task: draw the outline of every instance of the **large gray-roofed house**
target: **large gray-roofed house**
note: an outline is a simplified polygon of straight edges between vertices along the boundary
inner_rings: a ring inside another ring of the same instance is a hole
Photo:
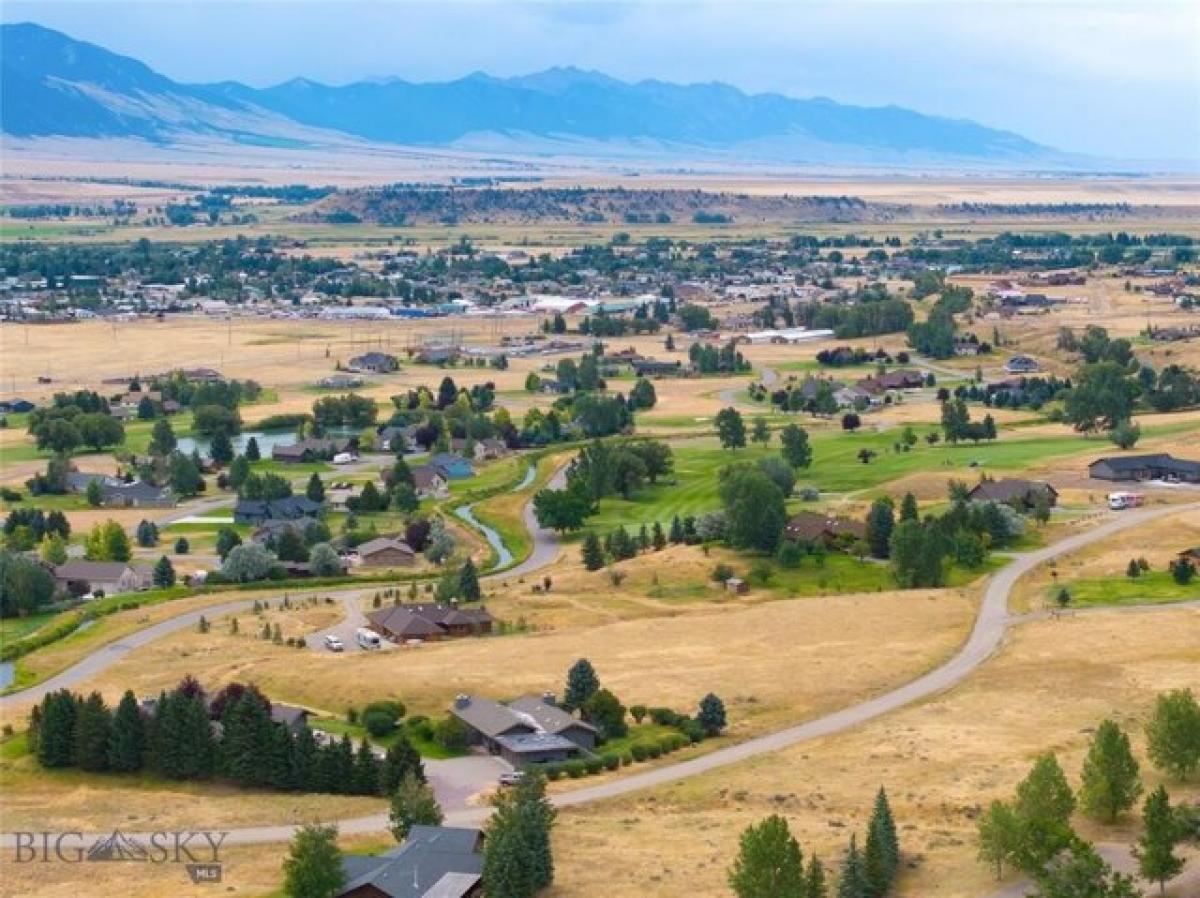
[[[1048,505],[1052,507],[1057,503],[1058,494],[1054,487],[1045,482],[1014,478],[1005,478],[998,480],[983,480],[968,493],[968,498],[973,501],[994,501],[1011,504],[1018,503],[1028,508],[1033,507],[1037,502],[1039,496],[1044,497]]]
[[[1178,459],[1166,453],[1129,456],[1116,456],[1101,458],[1089,464],[1089,476],[1094,478],[1115,481],[1167,480],[1177,480],[1187,482],[1200,482],[1200,461]]]
[[[450,709],[469,728],[471,742],[501,756],[515,766],[565,760],[583,751],[591,751],[596,741],[596,728],[551,704],[551,697],[526,696],[506,705],[484,698],[459,695]]]
[[[108,595],[148,589],[152,583],[152,568],[147,565],[136,565],[126,562],[104,562],[79,560],[68,562],[55,568],[54,577],[56,583],[69,590],[73,585],[86,587],[85,591],[102,590]]]
[[[396,848],[377,856],[347,855],[341,859],[346,883],[336,894],[337,898],[473,898],[483,893],[483,834],[479,829],[417,825],[412,827],[405,842]]]

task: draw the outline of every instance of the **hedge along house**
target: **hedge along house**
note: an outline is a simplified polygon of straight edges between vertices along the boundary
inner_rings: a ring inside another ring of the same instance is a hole
[[[557,706],[552,695],[524,696],[506,705],[487,699],[461,694],[455,700],[450,712],[468,727],[470,744],[481,746],[491,754],[498,755],[515,767],[564,761],[593,750],[596,743],[596,729],[586,722],[577,719]]]

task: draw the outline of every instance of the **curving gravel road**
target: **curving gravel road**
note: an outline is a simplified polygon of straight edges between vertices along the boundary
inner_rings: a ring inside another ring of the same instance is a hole
[[[987,586],[971,635],[956,655],[938,668],[885,694],[813,720],[681,762],[637,773],[608,782],[553,795],[553,803],[560,808],[582,805],[681,780],[814,739],[838,733],[955,686],[987,660],[1000,645],[1009,625],[1024,618],[1008,615],[1008,597],[1017,580],[1041,563],[1161,517],[1200,508],[1198,503],[1127,512],[1084,533],[1076,534],[1046,548],[1014,556],[1013,561],[995,574]],[[295,831],[294,823],[233,829],[228,832],[228,844],[254,844],[289,840]],[[387,815],[383,813],[338,821],[342,833],[369,833],[386,829]],[[487,818],[488,808],[461,807],[447,812],[447,824],[475,824]],[[12,843],[12,836],[0,834],[0,847]],[[156,626],[165,627],[175,623],[175,619]],[[14,694],[28,700],[28,692]],[[996,898],[1011,894],[1004,890]],[[108,666],[103,660],[96,669]],[[527,507],[527,524],[532,513]],[[1121,610],[1138,611],[1137,606]]]

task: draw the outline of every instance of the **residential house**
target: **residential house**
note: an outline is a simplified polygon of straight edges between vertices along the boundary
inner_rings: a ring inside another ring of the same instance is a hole
[[[272,702],[270,714],[272,721],[286,727],[294,733],[298,733],[303,730],[308,728],[308,719],[311,713],[305,708]]]
[[[365,381],[362,377],[355,374],[337,373],[318,380],[318,386],[323,388],[332,389],[351,389],[363,386]]]
[[[291,530],[302,538],[310,525],[318,522],[316,517],[304,516],[296,519],[278,518],[269,518],[261,521],[251,535],[252,541],[267,545],[273,545],[284,531]]]
[[[476,898],[483,895],[483,831],[472,828],[414,825],[402,845],[377,855],[342,855],[344,885],[334,894],[336,898]]]
[[[66,592],[76,593],[104,591],[105,596],[148,589],[153,583],[152,567],[145,565],[137,565],[127,562],[73,561],[54,567],[54,580]]]
[[[678,376],[687,372],[680,361],[665,361],[650,359],[645,359],[631,363],[634,373],[639,377],[648,377],[653,378]]]
[[[399,369],[399,360],[393,355],[377,351],[372,351],[350,359],[347,367],[350,371],[383,374],[394,372]]]
[[[924,376],[918,371],[910,369],[903,369],[884,373],[882,375],[866,377],[858,381],[856,385],[861,389],[873,395],[892,390],[908,390],[921,388],[924,384]]]
[[[348,439],[306,438],[293,444],[283,445],[275,445],[272,450],[272,459],[284,463],[308,463],[322,459],[328,460],[337,454],[354,451],[357,447],[356,440]]]
[[[424,465],[412,469],[414,488],[419,498],[446,496],[448,480],[441,471],[431,465]]]
[[[318,515],[322,509],[322,504],[311,500],[301,494],[273,500],[261,500],[239,499],[235,506],[234,514],[235,522],[243,524],[259,524],[270,519],[283,519],[295,521],[299,519]]]
[[[34,403],[30,401],[22,399],[7,400],[0,401],[0,414],[14,414],[27,413],[33,411],[36,407]]]
[[[438,453],[431,458],[429,463],[448,480],[465,479],[474,475],[474,469],[471,461],[454,453]]]
[[[416,553],[405,541],[387,537],[379,537],[360,544],[356,549],[364,566],[372,567],[389,568],[414,565],[416,558]]]
[[[785,528],[785,538],[806,543],[820,542],[826,545],[851,542],[866,539],[866,527],[864,522],[818,512],[801,511],[790,519]]]
[[[105,484],[101,486],[102,499],[104,506],[132,508],[154,508],[173,507],[175,503],[174,495],[169,487],[158,487],[140,480],[129,483]]]
[[[1030,356],[1018,354],[1011,357],[1005,362],[1004,369],[1006,373],[1013,374],[1025,374],[1034,373],[1040,371],[1040,365],[1038,361]]]
[[[1057,504],[1058,494],[1054,487],[1045,482],[1013,478],[1006,478],[998,480],[983,480],[968,493],[968,499],[972,501],[995,501],[1016,506],[1019,505],[1026,510],[1034,508],[1040,497],[1044,499],[1051,508]]]
[[[553,695],[527,696],[506,706],[488,699],[461,694],[455,700],[449,711],[467,726],[471,743],[482,747],[491,754],[499,755],[515,766],[559,762],[595,748],[596,729],[556,706]]]
[[[402,642],[414,639],[433,641],[492,633],[495,618],[483,607],[467,608],[452,602],[448,604],[440,603],[404,603],[377,610],[368,615],[369,626],[382,636],[394,642]]]
[[[413,451],[415,447],[415,436],[416,427],[412,425],[405,426],[385,425],[377,429],[376,440],[376,448],[395,453],[402,448],[406,452]]]
[[[1133,481],[1158,480],[1200,483],[1200,461],[1178,459],[1166,453],[1144,455],[1107,457],[1099,459],[1089,464],[1089,476],[1096,479],[1115,481]]]
[[[474,450],[475,461],[484,461],[493,460],[505,457],[511,453],[507,445],[503,440],[493,438],[486,438],[476,442]]]

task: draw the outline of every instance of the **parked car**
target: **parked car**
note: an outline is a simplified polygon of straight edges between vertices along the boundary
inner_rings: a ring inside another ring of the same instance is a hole
[[[327,634],[324,638],[324,645],[329,651],[336,652],[340,652],[344,651],[344,646],[340,637],[335,634]]]
[[[525,774],[523,771],[508,771],[500,774],[498,778],[499,785],[504,786],[516,786],[525,780]]]

